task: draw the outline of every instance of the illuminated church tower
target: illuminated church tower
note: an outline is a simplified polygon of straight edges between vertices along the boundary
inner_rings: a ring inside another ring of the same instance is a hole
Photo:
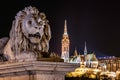
[[[65,19],[64,30],[62,41],[61,44],[62,42],[62,53],[61,51],[62,55],[61,53],[61,58],[64,59],[64,62],[69,62],[69,48],[70,42],[69,37],[67,31],[67,21]]]

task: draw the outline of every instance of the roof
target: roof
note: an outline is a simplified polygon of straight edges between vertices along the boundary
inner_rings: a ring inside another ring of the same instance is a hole
[[[95,54],[93,53],[89,54],[86,55],[86,60],[89,61],[98,61],[98,60]],[[85,62],[85,55],[79,55],[75,56],[71,56],[69,60],[72,61],[74,61],[79,58],[80,60],[84,60]]]
[[[89,54],[88,53],[86,59],[92,61],[98,61],[98,59],[97,59],[95,54],[93,53]]]

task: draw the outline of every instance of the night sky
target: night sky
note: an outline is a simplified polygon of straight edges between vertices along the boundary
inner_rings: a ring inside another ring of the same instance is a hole
[[[52,37],[50,41],[50,47],[49,52],[54,52],[59,54],[60,56],[61,52],[61,42],[64,26],[64,22],[65,18],[67,20],[67,24],[68,32],[70,40],[70,54],[72,55],[74,51],[75,47],[77,49],[79,53],[83,54],[84,47],[84,43],[86,40],[87,44],[88,53],[96,52],[94,53],[98,56],[120,56],[120,3],[116,1],[112,0],[113,1],[107,0],[98,0],[100,1],[93,0],[95,1],[89,0],[43,0],[14,0],[14,2],[11,0],[13,2],[9,2],[4,0],[4,2],[0,2],[0,38],[5,37],[9,37],[9,32],[12,26],[12,22],[18,12],[19,11],[24,9],[25,7],[32,6],[36,7],[40,12],[44,12],[46,14],[46,18],[50,21],[49,22],[51,29],[52,34],[51,32]]]

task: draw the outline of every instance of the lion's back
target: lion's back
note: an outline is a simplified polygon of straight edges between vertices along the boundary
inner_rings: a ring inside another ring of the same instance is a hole
[[[4,55],[4,49],[9,39],[8,37],[4,37],[0,39],[0,63],[2,61],[6,61],[7,60]]]
[[[2,50],[5,46],[7,43],[9,39],[8,37],[4,37],[0,39],[0,50]]]

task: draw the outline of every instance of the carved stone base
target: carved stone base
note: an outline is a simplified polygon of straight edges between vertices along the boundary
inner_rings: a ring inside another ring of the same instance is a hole
[[[65,74],[71,71],[74,71],[75,68],[79,67],[79,64],[74,64],[59,62],[47,62],[35,61],[31,62],[33,61],[29,62],[24,62],[8,63],[4,63],[0,64],[0,80],[65,80]]]

